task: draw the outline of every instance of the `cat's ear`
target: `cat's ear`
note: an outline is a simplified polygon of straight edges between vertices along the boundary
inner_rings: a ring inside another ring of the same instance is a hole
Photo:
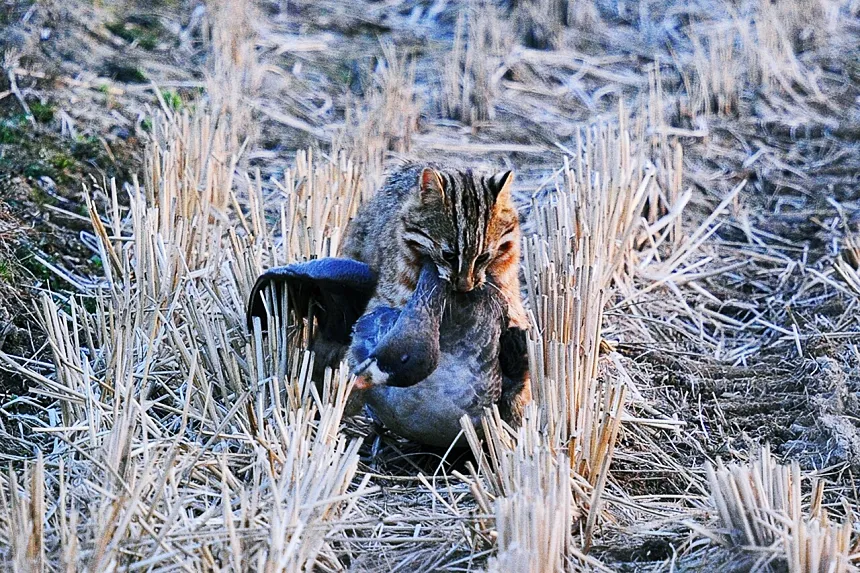
[[[501,172],[494,175],[488,180],[488,186],[494,195],[497,202],[502,196],[510,196],[512,184],[514,176],[512,171]]]
[[[444,199],[445,192],[443,180],[437,171],[429,167],[423,169],[419,177],[419,187],[422,200],[431,200],[437,197]]]

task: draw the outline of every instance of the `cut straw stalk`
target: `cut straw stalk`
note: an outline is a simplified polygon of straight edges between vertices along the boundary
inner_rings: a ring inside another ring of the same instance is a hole
[[[236,152],[255,136],[256,128],[252,115],[252,106],[247,105],[253,94],[257,94],[262,81],[262,69],[257,60],[257,25],[261,17],[253,0],[209,0],[207,4],[208,12],[207,22],[209,30],[209,63],[206,73],[206,89],[211,108],[221,123],[228,148]]]
[[[497,9],[491,3],[476,3],[467,10],[459,12],[454,31],[453,48],[445,61],[441,107],[442,116],[469,124],[475,124],[492,120],[495,116],[494,102],[501,77],[506,69],[502,65],[502,58],[510,48],[509,31],[504,21],[500,19]]]
[[[487,490],[482,480],[477,479],[475,470],[470,481],[473,493],[484,511],[490,511],[490,500],[495,499],[494,509],[498,543],[498,556],[490,564],[489,571],[512,570],[546,572],[563,570],[566,557],[571,554],[573,522],[581,516],[581,511],[574,499],[574,490],[584,497],[583,488],[589,485],[572,474],[570,461],[565,450],[552,448],[545,434],[540,431],[540,415],[535,403],[527,405],[522,426],[515,432],[505,427],[496,409],[483,423],[489,457],[485,456],[474,428],[466,418],[462,422],[465,434],[477,457],[479,466],[491,485],[491,490]]]
[[[841,254],[835,262],[834,267],[836,271],[848,285],[855,294],[860,295],[860,263],[860,238],[849,231],[844,240],[844,245]]]
[[[419,90],[415,83],[416,60],[407,53],[398,53],[392,43],[382,43],[382,57],[372,75],[363,100],[353,102],[348,110],[345,124],[338,130],[332,145],[332,156],[338,156],[337,150],[347,153],[360,166],[363,179],[360,198],[366,200],[382,184],[385,160],[388,153],[407,154],[412,150],[413,141],[418,131],[418,124],[421,111],[421,102],[418,96]]]
[[[612,425],[605,423],[620,410],[618,383],[596,382],[603,314],[613,280],[629,261],[642,206],[653,180],[650,170],[641,169],[641,159],[633,155],[623,113],[618,127],[598,126],[579,137],[575,169],[566,161],[564,171],[565,188],[559,190],[544,204],[533,206],[537,232],[526,241],[524,257],[530,306],[537,320],[537,333],[530,347],[536,400],[545,407],[547,428],[558,446],[566,445],[571,436],[576,436],[571,455],[576,471],[594,483],[601,467]]]
[[[316,159],[312,151],[301,151],[297,153],[295,169],[287,169],[282,181],[273,181],[282,194],[277,198],[281,204],[281,226],[279,230],[282,243],[277,259],[283,263],[338,255],[348,222],[355,214],[362,200],[363,178],[356,163],[342,152],[333,160]],[[261,217],[256,220],[254,227],[258,231],[263,222]],[[255,196],[262,196],[262,189],[258,189]]]

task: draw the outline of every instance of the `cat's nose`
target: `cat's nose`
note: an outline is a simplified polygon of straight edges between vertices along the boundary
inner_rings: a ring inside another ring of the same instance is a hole
[[[458,277],[456,284],[456,289],[460,292],[470,292],[475,287],[474,280],[469,276],[465,276],[463,277]]]

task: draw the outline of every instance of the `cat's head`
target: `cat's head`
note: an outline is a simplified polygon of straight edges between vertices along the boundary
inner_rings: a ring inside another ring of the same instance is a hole
[[[511,264],[518,261],[520,235],[518,214],[511,196],[513,173],[508,171],[488,176],[466,171],[451,171],[426,168],[420,172],[417,188],[417,196],[407,203],[403,212],[403,238],[407,247],[418,257],[429,257],[437,265],[441,277],[450,282],[456,291],[466,292],[483,285],[488,275],[497,276]]]

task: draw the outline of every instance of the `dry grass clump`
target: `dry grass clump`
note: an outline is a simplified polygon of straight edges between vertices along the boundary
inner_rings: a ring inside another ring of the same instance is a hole
[[[370,76],[363,100],[352,102],[348,110],[345,124],[336,135],[332,149],[345,151],[357,161],[367,182],[362,191],[362,199],[366,199],[382,182],[385,160],[389,152],[402,155],[411,151],[413,135],[417,132],[421,105],[415,87],[415,60],[406,53],[398,53],[393,44],[382,43],[382,56],[377,61],[377,67]]]
[[[489,458],[484,457],[472,429],[466,426],[474,451],[479,452],[478,462],[493,491],[488,491],[479,478],[472,481],[472,489],[482,513],[495,514],[495,526],[497,534],[498,554],[489,564],[490,571],[562,571],[566,560],[571,554],[571,533],[574,521],[582,515],[575,503],[571,486],[571,466],[566,451],[560,450],[553,452],[539,428],[539,415],[534,403],[527,409],[522,427],[515,433],[506,431],[500,421],[494,417],[485,422],[486,435]]]
[[[577,547],[574,536],[577,526],[586,513],[598,515],[599,495],[585,479],[574,473],[567,448],[554,448],[542,426],[540,406],[533,402],[526,409],[522,426],[516,430],[506,427],[495,410],[484,422],[487,456],[483,451],[473,428],[464,420],[463,428],[478,462],[483,481],[470,463],[471,477],[454,474],[468,482],[481,513],[495,516],[495,536],[498,554],[488,562],[488,571],[565,571],[573,561],[602,568],[599,562],[589,557]],[[585,537],[586,551],[593,522],[589,520]],[[606,466],[611,457],[606,456]]]
[[[834,265],[836,271],[855,293],[860,294],[860,238],[853,234],[849,233],[844,240],[844,246]]]
[[[207,3],[208,16],[206,20],[209,43],[209,61],[206,78],[210,110],[228,124],[228,137],[230,148],[237,151],[245,140],[255,136],[257,127],[252,118],[252,108],[246,100],[262,86],[262,70],[256,56],[257,34],[256,23],[262,17],[252,0],[217,0]]]
[[[633,245],[635,227],[639,225],[639,214],[653,178],[651,170],[645,171],[631,154],[629,135],[622,120],[619,126],[599,126],[589,130],[579,141],[581,145],[576,151],[576,168],[566,163],[563,173],[565,186],[533,209],[537,223],[534,235],[528,238],[524,255],[529,304],[536,319],[537,335],[532,350],[536,400],[547,408],[546,420],[553,442],[560,445],[576,435],[572,456],[577,472],[591,480],[600,473],[612,427],[608,413],[620,414],[619,389],[596,384],[603,311],[609,296],[613,277],[626,263]]]
[[[755,89],[769,94],[768,108],[770,113],[791,112],[800,118],[828,123],[821,111],[827,108],[835,112],[823,85],[832,79],[810,55],[826,44],[837,44],[851,41],[843,37],[839,19],[853,18],[850,3],[827,0],[795,0],[774,3],[761,0],[751,0],[738,5],[720,2],[706,10],[703,20],[692,23],[687,33],[693,51],[679,57],[685,62],[678,68],[685,82],[689,108],[685,111],[693,118],[710,115],[735,115],[743,92]]]
[[[441,110],[444,117],[457,120],[467,124],[474,125],[494,119],[495,115],[494,103],[503,71],[502,61],[511,44],[507,24],[500,16],[498,8],[489,2],[473,2],[468,9],[459,13],[454,31],[454,42],[451,52],[445,59],[442,91]]]
[[[833,19],[838,17],[839,5],[829,0],[795,0],[773,4],[764,0],[753,3],[752,14],[739,16],[738,30],[751,70],[751,81],[761,83],[766,90],[777,87],[796,97],[794,101],[801,101],[805,96],[812,95],[815,99],[824,100],[814,71],[804,66],[798,59],[798,54],[803,50],[813,48],[815,44],[823,41],[826,34],[835,31]],[[803,97],[796,91],[798,87],[804,92]]]
[[[267,264],[275,265],[300,260],[338,255],[347,225],[363,199],[362,194],[368,188],[364,174],[356,163],[344,152],[329,158],[321,158],[310,150],[297,153],[294,167],[286,169],[282,178],[271,180],[279,192],[268,200],[277,204],[276,212],[280,215],[280,227],[272,247],[276,250]],[[269,243],[270,239],[264,224],[266,213],[265,205],[256,201],[263,193],[262,182],[257,177],[253,182],[247,178],[249,187],[255,187],[255,192],[250,194],[255,215],[251,230],[254,236]]]
[[[683,112],[694,118],[704,115],[716,114],[730,116],[737,111],[743,87],[743,73],[742,60],[736,53],[736,35],[734,26],[725,24],[716,26],[710,23],[693,26],[690,35],[693,46],[692,61],[693,73],[688,75],[687,70],[681,70],[689,100],[686,108]]]
[[[577,3],[569,0],[514,0],[513,5],[513,11],[512,16],[516,23],[518,34],[523,44],[528,47],[544,50],[557,49],[563,47],[563,28],[566,22],[571,21],[578,9]]]
[[[299,355],[285,374],[279,337],[269,339],[270,352],[264,352],[260,334],[246,341],[242,319],[249,286],[259,273],[259,264],[248,264],[248,258],[260,257],[269,231],[240,240],[219,205],[225,192],[235,202],[230,185],[232,165],[209,151],[220,136],[210,130],[210,117],[201,116],[156,120],[155,139],[147,154],[146,188],[131,186],[129,212],[119,207],[117,188],[111,187],[112,204],[106,221],[89,205],[106,272],[94,310],[86,310],[74,296],[64,306],[50,294],[43,295],[41,319],[53,353],[53,374],[42,374],[43,366],[2,354],[3,363],[33,380],[35,393],[49,400],[44,425],[33,430],[46,436],[40,461],[5,476],[0,487],[0,520],[5,559],[29,570],[42,561],[52,567],[95,570],[133,564],[203,569],[229,562],[234,569],[295,570],[311,563],[337,563],[329,542],[352,494],[368,493],[365,484],[355,484],[359,444],[339,432],[348,385],[344,373],[330,378],[321,397],[309,382],[309,357]],[[312,209],[290,213],[305,225],[328,220]],[[333,180],[318,196],[336,196]],[[252,227],[265,228],[252,212]],[[310,240],[293,248],[314,248]],[[314,173],[309,161],[298,168]]]
[[[855,539],[852,547],[853,530],[850,517],[839,523],[833,523],[822,506],[823,482],[812,481],[812,498],[807,504],[801,491],[802,476],[798,462],[792,461],[790,466],[778,465],[766,446],[761,451],[757,459],[747,465],[725,464],[718,459],[716,467],[708,462],[706,468],[713,502],[717,509],[723,526],[728,530],[728,538],[725,542],[759,556],[751,570],[764,570],[771,561],[784,562],[791,573],[831,572],[838,573],[856,570],[857,551],[860,547],[860,539]]]
[[[217,218],[223,225],[232,195],[233,171],[238,160],[228,142],[229,129],[224,121],[207,113],[190,114],[186,112],[168,115],[160,114],[153,118],[151,138],[147,145],[144,161],[145,168],[142,188],[136,186],[136,190],[144,194],[148,204],[158,208],[157,231],[182,245],[184,251],[191,254],[190,247],[196,237],[189,230],[176,228],[177,221],[192,223],[197,219]],[[112,224],[119,225],[119,203],[111,205]],[[119,236],[119,226],[112,228],[115,236]],[[202,260],[188,261],[196,267]],[[207,254],[201,251],[197,257]]]

